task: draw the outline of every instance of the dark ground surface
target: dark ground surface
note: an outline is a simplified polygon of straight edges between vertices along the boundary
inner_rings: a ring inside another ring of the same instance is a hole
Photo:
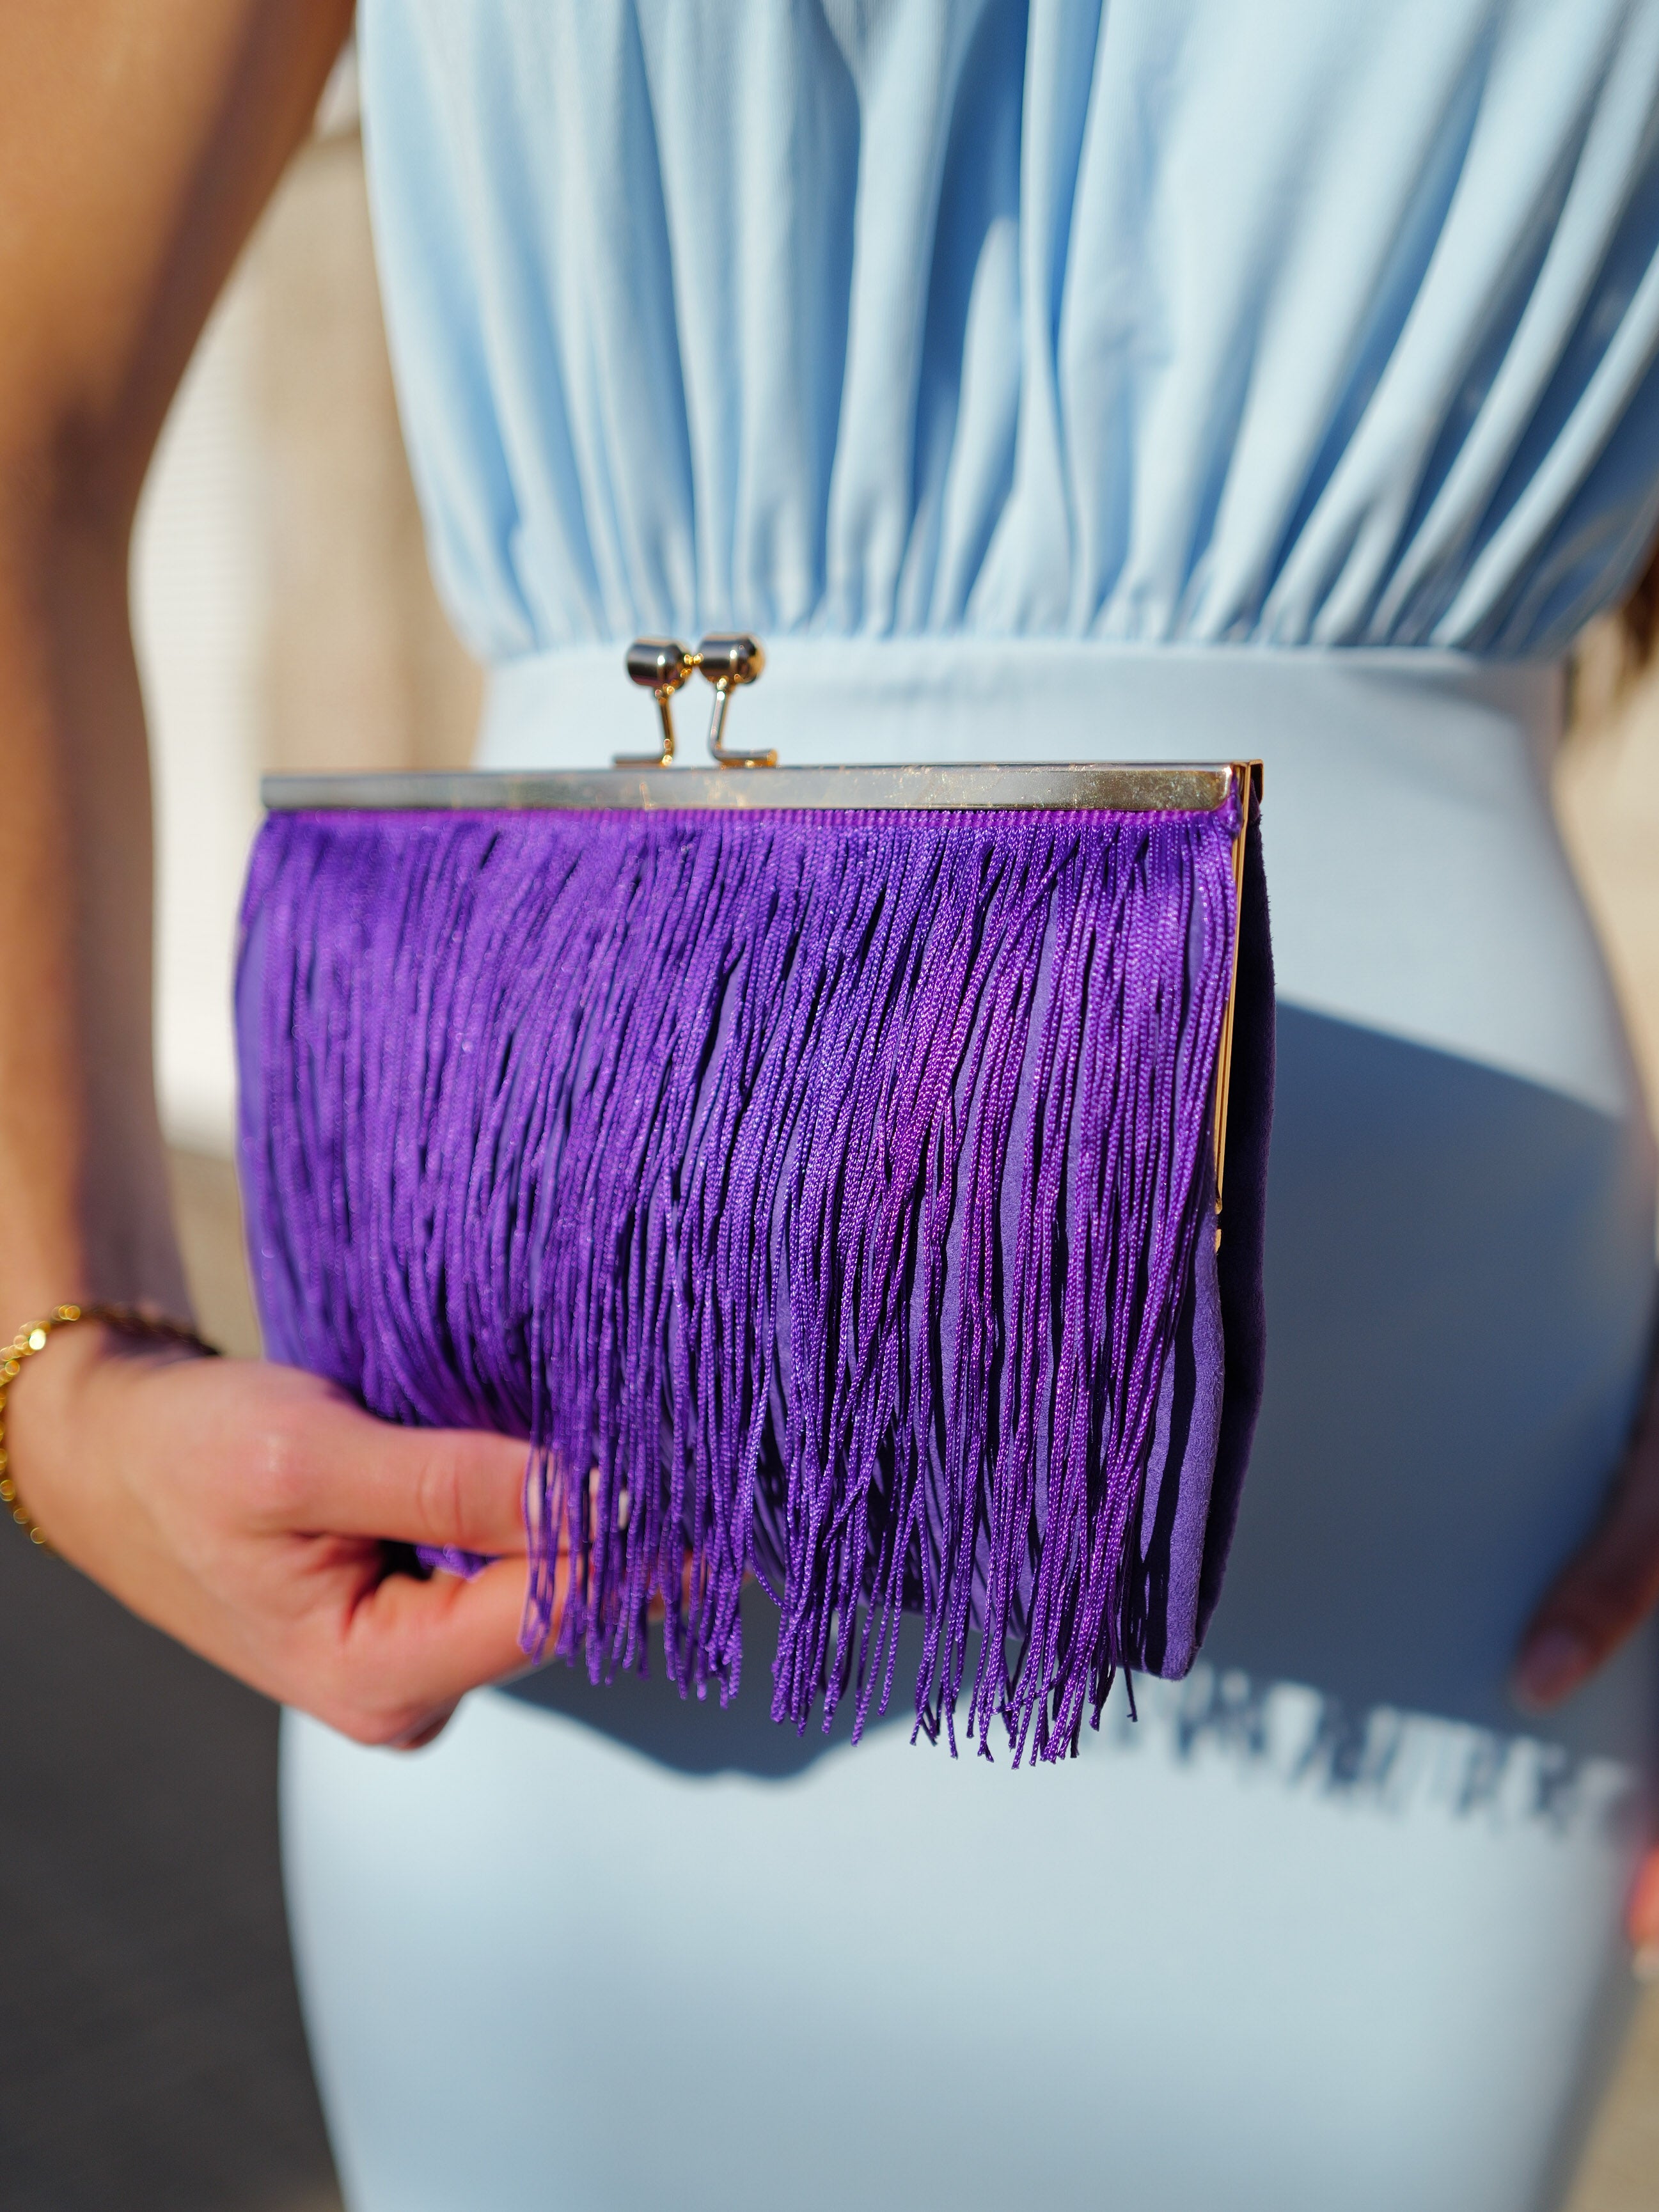
[[[276,1709],[133,1619],[70,1568],[40,1554],[0,1516],[0,2212],[338,2212],[332,2171],[301,2028],[283,1916],[276,1836]],[[252,1322],[237,1246],[234,1181],[218,1162],[174,1162],[180,1224],[204,1326],[229,1349],[251,1349]]]
[[[0,1562],[0,2198],[6,2212],[315,2212],[331,2203],[331,2169],[301,2030],[283,1913],[276,1837],[276,1710],[133,1620],[67,1566],[40,1556],[4,1522]]]

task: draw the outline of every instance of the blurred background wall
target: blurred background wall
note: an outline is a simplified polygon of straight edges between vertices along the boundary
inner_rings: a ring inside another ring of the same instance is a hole
[[[265,769],[460,765],[467,756],[481,684],[434,599],[400,437],[376,295],[352,76],[348,64],[211,323],[170,419],[143,507],[133,562],[134,610],[154,745],[159,837],[158,1070],[182,1234],[203,1327],[232,1350],[255,1350],[230,1155],[233,1106],[229,986],[234,915]],[[267,1705],[128,1619],[86,1583],[13,1545],[0,1549],[0,1857],[16,1908],[0,1917],[0,2203],[30,2212],[327,2212],[338,2203],[304,2051],[283,1926],[275,1836],[275,1716]],[[1632,682],[1613,625],[1588,640],[1578,672],[1577,729],[1559,763],[1563,821],[1612,950],[1653,1097],[1659,1083],[1659,676]],[[1592,2144],[1572,2212],[1652,2212],[1659,2204],[1659,2008],[1650,2002]]]
[[[337,71],[313,142],[295,165],[212,319],[167,424],[140,511],[132,571],[135,627],[152,735],[158,839],[158,1083],[189,1249],[228,1340],[250,1347],[251,1313],[223,1257],[234,1101],[229,984],[234,920],[247,848],[258,821],[258,781],[266,770],[459,766],[466,760],[481,695],[480,676],[456,641],[434,596],[400,435],[375,284],[352,67]]]

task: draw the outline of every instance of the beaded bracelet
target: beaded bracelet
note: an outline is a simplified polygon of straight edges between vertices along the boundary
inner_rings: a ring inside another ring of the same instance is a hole
[[[66,1304],[55,1308],[47,1317],[22,1326],[0,1357],[0,1499],[36,1547],[51,1554],[52,1549],[42,1528],[33,1522],[21,1500],[10,1471],[5,1440],[6,1395],[27,1360],[41,1352],[57,1330],[82,1322],[99,1322],[121,1333],[191,1348],[205,1356],[218,1357],[218,1350],[186,1325],[122,1305]]]

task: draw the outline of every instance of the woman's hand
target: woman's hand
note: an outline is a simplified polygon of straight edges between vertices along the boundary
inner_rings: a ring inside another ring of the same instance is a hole
[[[1515,1670],[1514,1685],[1521,1703],[1540,1711],[1557,1705],[1581,1686],[1659,1604],[1659,1361],[1655,1362],[1635,1427],[1597,1524],[1560,1574],[1536,1612],[1522,1639]]]
[[[295,1370],[258,1362],[209,1359],[142,1346],[88,1322],[64,1331],[13,1382],[6,1426],[19,1495],[56,1548],[141,1615],[261,1691],[304,1709],[361,1742],[412,1746],[434,1736],[465,1691],[524,1667],[517,1640],[526,1584],[521,1497],[526,1447],[494,1435],[400,1429],[373,1419],[333,1387]],[[504,1555],[472,1581],[388,1572],[383,1540],[458,1547]]]
[[[1513,1680],[1517,1698],[1525,1706],[1543,1711],[1564,1700],[1583,1684],[1659,1604],[1659,1359],[1656,1359],[1632,1437],[1598,1523],[1557,1579],[1533,1618],[1520,1647]],[[1632,1896],[1628,1925],[1640,1966],[1659,1976],[1659,1850],[1650,1855]]]

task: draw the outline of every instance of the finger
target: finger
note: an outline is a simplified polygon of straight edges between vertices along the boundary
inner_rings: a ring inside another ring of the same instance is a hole
[[[410,1743],[435,1730],[466,1692],[523,1671],[528,1662],[520,1641],[526,1590],[524,1561],[503,1559],[488,1567],[470,1582],[441,1577],[424,1582],[400,1575],[388,1576],[356,1603],[346,1625],[341,1675],[356,1710],[344,1718],[326,1715],[351,1734],[382,1743]],[[556,1635],[565,1584],[560,1573],[551,1636]]]
[[[1556,1705],[1580,1686],[1646,1617],[1659,1599],[1659,1437],[1650,1417],[1635,1444],[1601,1522],[1559,1578],[1535,1614],[1521,1646],[1513,1680],[1516,1695],[1524,1705],[1540,1709]]]
[[[1633,1966],[1640,1978],[1649,1980],[1659,1980],[1659,1850],[1650,1850],[1639,1871],[1632,1893],[1627,1917],[1628,1931],[1634,1952]]]
[[[398,1751],[413,1752],[425,1748],[441,1734],[458,1709],[457,1705],[451,1705],[424,1723],[410,1735],[399,1739],[391,1747]]]
[[[297,1447],[292,1438],[284,1442],[285,1465],[273,1488],[274,1515],[285,1528],[368,1537],[493,1554],[523,1553],[526,1543],[522,1506],[529,1447],[521,1441],[477,1431],[404,1428],[377,1420],[348,1403],[322,1406]]]

